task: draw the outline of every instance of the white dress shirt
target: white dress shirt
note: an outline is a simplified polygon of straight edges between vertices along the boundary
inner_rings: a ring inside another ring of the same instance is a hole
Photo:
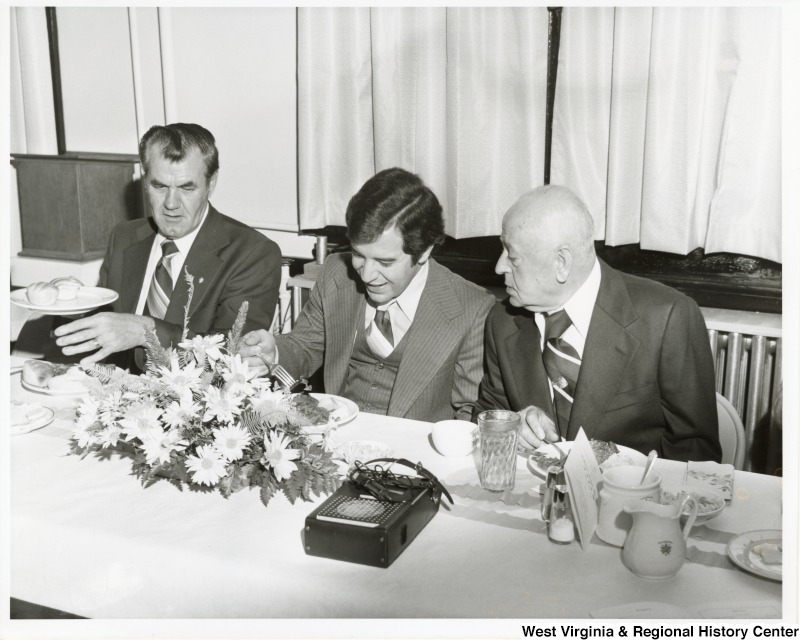
[[[209,203],[207,202],[200,222],[195,229],[185,236],[173,240],[178,250],[170,263],[170,274],[172,278],[173,284],[177,282],[177,278],[180,276],[187,256],[200,229],[204,223],[209,211]],[[148,294],[155,269],[162,257],[161,244],[168,238],[157,232],[152,245],[138,302],[135,313],[142,316]]]
[[[401,294],[387,303],[377,307],[367,304],[365,308],[364,325],[371,347],[377,346],[376,353],[384,357],[388,356],[405,336],[413,322],[426,282],[429,270],[429,263],[425,262]],[[376,329],[372,332],[370,327],[374,327],[374,320],[377,310],[387,311],[390,320],[394,345],[388,342],[381,332]]]

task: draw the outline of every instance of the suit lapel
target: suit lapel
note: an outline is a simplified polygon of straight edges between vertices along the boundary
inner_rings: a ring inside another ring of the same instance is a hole
[[[190,314],[202,305],[203,300],[223,264],[218,255],[219,250],[231,242],[223,224],[219,213],[209,204],[209,211],[206,219],[196,237],[186,258],[182,271],[177,277],[164,320],[174,324],[183,325],[184,310],[188,297],[189,288],[185,275],[187,271],[193,276],[194,292],[190,310]]]
[[[136,242],[124,249],[122,273],[125,274],[122,279],[119,293],[120,297],[119,308],[122,313],[135,313],[144,282],[145,274],[150,253],[155,235],[155,231],[148,225],[144,225],[136,231]]]
[[[594,424],[604,414],[608,404],[618,388],[621,379],[639,347],[640,341],[625,328],[638,318],[629,297],[626,287],[617,273],[601,262],[601,283],[588,332],[567,435],[568,440],[574,439],[581,425],[591,438]]]
[[[360,279],[353,271],[348,259],[347,269],[341,271],[334,280],[337,291],[336,308],[334,313],[329,312],[325,314],[326,322],[326,330],[331,336],[326,338],[325,373],[325,388],[330,389],[329,393],[344,394],[346,385],[348,368],[354,345],[354,336],[359,322],[363,322],[366,303],[366,298],[361,286]]]
[[[405,415],[437,372],[462,336],[460,332],[451,328],[453,319],[463,314],[463,306],[449,284],[442,267],[431,259],[427,281],[408,336],[390,400],[388,411],[389,415]]]
[[[521,313],[513,317],[517,330],[506,337],[502,347],[507,354],[499,360],[508,362],[507,373],[503,370],[503,382],[512,407],[524,408],[531,405],[541,408],[554,418],[554,412],[549,387],[549,381],[544,366],[540,346],[542,337],[532,316]]]

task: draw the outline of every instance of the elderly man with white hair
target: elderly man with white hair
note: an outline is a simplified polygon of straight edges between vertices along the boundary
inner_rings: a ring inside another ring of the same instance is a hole
[[[509,299],[494,306],[487,319],[485,334],[486,368],[474,414],[497,407],[519,411],[524,418],[519,435],[524,446],[534,448],[548,442],[573,439],[582,426],[590,438],[614,442],[644,452],[655,450],[662,457],[675,460],[720,460],[713,363],[703,317],[695,302],[673,288],[612,269],[595,256],[593,221],[584,203],[566,187],[549,185],[527,192],[505,214],[502,227],[503,250],[495,270],[504,277]]]

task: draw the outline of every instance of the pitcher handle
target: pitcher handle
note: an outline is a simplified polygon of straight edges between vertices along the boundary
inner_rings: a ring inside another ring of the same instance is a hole
[[[689,516],[683,528],[683,533],[684,541],[688,541],[688,537],[692,527],[697,517],[699,508],[698,501],[690,494],[686,494],[684,498],[681,501],[679,509],[679,514],[682,514],[687,504],[691,502],[691,508]]]

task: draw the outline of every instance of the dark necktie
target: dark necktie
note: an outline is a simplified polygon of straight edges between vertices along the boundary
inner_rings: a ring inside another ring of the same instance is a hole
[[[562,436],[566,436],[581,360],[575,349],[561,337],[572,323],[566,311],[562,309],[545,317],[545,340],[543,356],[544,364],[553,388],[553,397],[559,431]]]
[[[161,244],[162,257],[157,265],[151,282],[144,314],[163,320],[167,310],[173,290],[173,283],[170,268],[172,260],[178,252],[178,248],[172,240],[166,240]]]
[[[394,345],[393,335],[390,317],[387,309],[385,310],[376,310],[375,319],[375,323],[377,327],[390,344]]]

